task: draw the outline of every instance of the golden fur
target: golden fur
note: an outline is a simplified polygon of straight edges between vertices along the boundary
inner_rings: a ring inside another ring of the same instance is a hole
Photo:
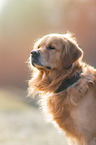
[[[32,67],[33,72],[32,74],[32,78],[29,82],[29,89],[32,94],[31,90],[36,91],[42,92],[42,96],[44,111],[46,106],[48,113],[52,115],[51,116],[52,120],[56,122],[59,127],[60,128],[65,131],[67,138],[69,138],[71,145],[96,145],[96,70],[92,67],[82,61],[83,53],[82,49],[80,48],[79,47],[75,39],[73,39],[71,35],[67,34],[49,34],[38,40],[34,46],[34,51],[39,52],[41,56],[37,59],[39,63],[34,63],[34,68]],[[69,78],[74,75],[82,70],[81,77],[75,84],[74,84],[66,89],[56,93],[55,92],[59,87],[64,79]]]

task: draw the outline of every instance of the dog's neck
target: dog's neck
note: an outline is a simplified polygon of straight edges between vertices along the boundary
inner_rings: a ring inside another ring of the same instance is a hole
[[[81,77],[81,75],[82,71],[79,72],[75,74],[69,78],[64,79],[61,84],[55,92],[56,93],[60,93],[60,92],[65,90],[75,84]]]
[[[75,83],[78,79],[79,81],[80,76],[79,74],[82,70],[81,66],[77,65],[78,66],[74,66],[74,68],[71,68],[67,70],[66,68],[66,70],[58,71],[58,72],[55,70],[47,72],[48,71],[40,71],[38,76],[34,81],[32,80],[31,84],[34,88],[35,86],[35,90],[47,92],[54,92],[56,93],[61,91],[65,89],[66,89],[66,87],[62,88],[62,86],[66,86],[68,87]],[[77,77],[74,76],[77,75]]]

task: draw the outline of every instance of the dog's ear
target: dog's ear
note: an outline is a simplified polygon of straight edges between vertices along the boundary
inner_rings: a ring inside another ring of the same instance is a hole
[[[78,59],[83,57],[83,50],[82,52],[81,47],[80,49],[78,45],[77,44],[77,43],[72,42],[68,40],[66,41],[68,41],[65,45],[64,43],[62,56],[63,58],[62,59],[63,63],[62,61],[63,65],[64,68],[69,68],[72,64],[73,63],[78,60]]]

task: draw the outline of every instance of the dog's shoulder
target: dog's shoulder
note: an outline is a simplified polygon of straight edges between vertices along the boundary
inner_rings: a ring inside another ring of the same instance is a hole
[[[81,77],[81,82],[87,86],[89,92],[90,91],[92,90],[92,93],[93,91],[96,97],[96,69],[93,67],[89,65],[86,65],[86,67],[84,67],[83,72],[82,79]]]

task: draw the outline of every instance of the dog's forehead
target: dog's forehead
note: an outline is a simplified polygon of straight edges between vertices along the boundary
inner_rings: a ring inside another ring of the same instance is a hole
[[[38,40],[35,44],[34,47],[37,48],[38,48],[39,45],[39,47],[43,46],[52,45],[50,44],[61,45],[65,43],[63,42],[67,43],[66,35],[61,34],[57,34],[53,33],[54,34],[50,34],[46,35]]]
[[[45,37],[41,38],[41,42],[44,46],[45,43],[45,45],[50,44],[56,44],[64,42],[63,41],[61,36],[59,35],[53,34],[49,34],[51,35],[46,35]]]

